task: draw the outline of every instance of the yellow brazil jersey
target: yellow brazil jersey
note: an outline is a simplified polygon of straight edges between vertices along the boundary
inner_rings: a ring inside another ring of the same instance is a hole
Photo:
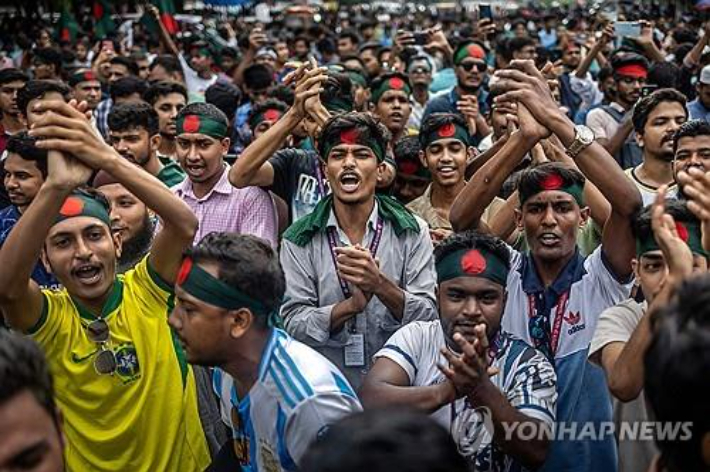
[[[64,416],[64,426],[67,442],[65,454],[68,471],[121,471],[142,472],[203,471],[210,463],[207,445],[198,415],[197,396],[193,372],[184,359],[182,349],[172,333],[167,321],[173,302],[173,291],[150,269],[147,256],[135,268],[117,279],[102,312],[111,332],[107,347],[115,351],[118,368],[113,375],[99,375],[93,366],[98,345],[88,339],[86,327],[95,317],[74,301],[65,289],[57,291],[43,291],[45,301],[41,320],[30,333],[44,349],[54,376],[57,401]]]

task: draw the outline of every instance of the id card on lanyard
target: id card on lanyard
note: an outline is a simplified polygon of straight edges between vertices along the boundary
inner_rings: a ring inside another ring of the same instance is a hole
[[[555,316],[552,322],[552,325],[550,333],[550,353],[553,359],[558,349],[561,332],[562,321],[563,321],[569,299],[569,290],[567,290],[559,297],[555,312]],[[529,307],[529,314],[530,318],[536,316],[537,310],[536,303],[536,299],[534,295],[528,295]]]
[[[349,325],[350,338],[349,342],[344,348],[344,363],[346,367],[363,367],[365,364],[365,342],[363,333],[357,333],[357,314]],[[328,234],[329,248],[341,290],[346,300],[351,297],[352,293],[346,281],[341,276],[337,269],[337,257],[335,251],[337,244],[337,231],[334,227],[330,227],[327,232]],[[378,216],[374,235],[369,246],[369,250],[373,257],[376,255],[380,243],[383,230],[383,222],[382,218]]]

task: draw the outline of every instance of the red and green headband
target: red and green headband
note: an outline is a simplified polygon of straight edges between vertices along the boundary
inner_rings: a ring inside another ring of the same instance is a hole
[[[372,102],[376,104],[380,99],[384,93],[391,90],[404,91],[407,95],[407,96],[411,95],[411,89],[409,85],[402,77],[395,76],[385,80],[383,80],[376,89],[372,91]]]
[[[471,57],[480,60],[485,61],[486,55],[485,50],[479,45],[474,42],[470,42],[457,48],[456,52],[454,56],[454,64],[458,66],[465,58]]]
[[[465,146],[469,145],[470,134],[467,128],[457,123],[453,122],[451,123],[446,123],[436,128],[429,129],[428,131],[420,135],[420,141],[421,147],[424,151],[432,144],[437,141],[445,139],[455,139],[461,141]]]
[[[69,77],[68,83],[72,88],[82,82],[94,81],[98,81],[99,80],[92,70],[87,71],[75,73]]]
[[[70,195],[64,202],[54,222],[56,224],[71,218],[83,216],[92,217],[98,219],[110,227],[111,226],[109,210],[95,198],[83,193],[77,192]]]
[[[538,181],[536,186],[530,192],[520,192],[520,205],[522,206],[529,199],[535,195],[544,191],[553,191],[551,190],[561,191],[570,194],[581,208],[585,206],[583,192],[583,186],[577,183],[565,183],[561,175],[557,173],[550,173]]]
[[[177,134],[194,133],[203,134],[220,140],[227,136],[227,124],[204,115],[192,114],[180,116],[177,120]]]
[[[700,224],[696,222],[682,222],[676,221],[676,230],[679,236],[689,247],[692,253],[706,257],[709,257],[702,245],[702,234]],[[644,238],[636,237],[636,251],[638,257],[652,251],[657,251],[661,249],[651,231]]]
[[[284,112],[275,108],[270,108],[259,113],[252,115],[249,119],[249,126],[253,129],[257,127],[261,123],[265,121],[269,121],[275,123],[283,116]]]
[[[333,148],[341,144],[356,145],[361,145],[371,149],[379,162],[383,162],[385,158],[385,150],[378,140],[372,135],[372,131],[367,126],[355,126],[335,132],[331,132],[326,136],[322,136],[322,143],[320,147],[322,159],[327,160],[330,153]]]
[[[192,296],[205,303],[228,310],[247,308],[254,313],[269,316],[270,327],[275,320],[276,310],[270,310],[260,302],[213,276],[196,264],[190,257],[186,257],[183,261],[178,274],[176,282],[177,286]]]
[[[437,284],[459,277],[481,277],[503,286],[507,286],[507,279],[509,270],[503,260],[493,253],[481,248],[474,249],[462,249],[448,254],[436,263],[437,279]]]

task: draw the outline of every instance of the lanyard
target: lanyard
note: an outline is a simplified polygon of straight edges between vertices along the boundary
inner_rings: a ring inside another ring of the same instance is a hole
[[[342,292],[346,299],[351,297],[351,292],[346,282],[342,278],[337,269],[337,257],[335,253],[335,248],[337,247],[336,238],[336,234],[337,230],[333,227],[329,227],[327,232],[328,234],[329,246],[336,274],[337,275]],[[369,250],[373,257],[376,255],[381,239],[383,228],[383,222],[382,218],[378,216],[375,233],[369,247]]]
[[[563,318],[569,299],[569,290],[566,290],[560,297],[558,301],[550,337],[550,352],[553,358],[557,350]],[[536,313],[536,301],[534,295],[528,295],[529,305],[529,316],[532,318]]]
[[[321,199],[326,196],[324,178],[320,164],[317,157],[314,161],[316,176],[318,187],[320,194]]]

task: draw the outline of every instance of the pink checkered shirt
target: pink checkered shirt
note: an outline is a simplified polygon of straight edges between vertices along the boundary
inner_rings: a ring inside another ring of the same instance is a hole
[[[194,240],[196,244],[206,235],[212,232],[233,232],[243,234],[250,234],[265,239],[275,248],[277,243],[277,216],[274,203],[269,193],[258,187],[250,187],[239,189],[232,186],[228,180],[229,166],[226,166],[220,179],[211,191],[201,198],[197,198],[193,191],[192,182],[187,178],[181,183],[170,189],[189,206],[197,217],[199,222],[199,227]]]

